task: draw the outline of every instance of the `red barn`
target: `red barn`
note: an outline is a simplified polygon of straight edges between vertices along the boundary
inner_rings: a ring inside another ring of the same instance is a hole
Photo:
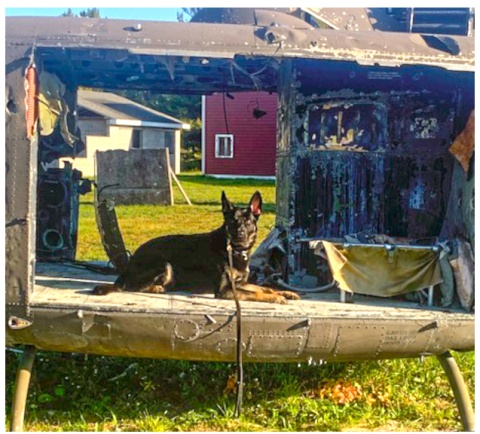
[[[246,92],[231,94],[216,94],[202,98],[202,172],[207,175],[230,177],[275,177],[276,136],[277,95],[263,92]]]

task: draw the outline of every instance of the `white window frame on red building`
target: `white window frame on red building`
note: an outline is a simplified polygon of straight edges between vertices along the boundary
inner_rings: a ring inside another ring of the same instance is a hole
[[[215,158],[234,158],[234,135],[232,134],[216,134],[215,137]],[[230,155],[220,155],[219,150],[220,152],[220,139],[230,139],[231,141],[231,150]]]

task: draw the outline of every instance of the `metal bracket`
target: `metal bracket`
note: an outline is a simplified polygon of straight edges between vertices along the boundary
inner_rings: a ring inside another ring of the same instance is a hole
[[[394,245],[386,244],[385,243],[385,248],[387,252],[388,256],[388,262],[389,264],[393,264],[396,251],[395,247]]]

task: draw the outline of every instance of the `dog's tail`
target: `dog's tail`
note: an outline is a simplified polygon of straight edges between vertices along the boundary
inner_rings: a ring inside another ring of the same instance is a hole
[[[173,268],[171,264],[167,262],[165,266],[165,271],[157,276],[155,278],[155,284],[158,284],[162,286],[166,286],[173,283],[174,281],[174,275]]]

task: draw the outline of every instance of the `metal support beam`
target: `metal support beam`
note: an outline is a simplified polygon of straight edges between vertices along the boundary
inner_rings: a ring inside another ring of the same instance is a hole
[[[13,432],[22,432],[27,398],[31,375],[33,365],[36,353],[36,348],[30,345],[26,345],[24,350],[17,372],[14,396],[13,400],[11,430]]]
[[[428,290],[428,303],[427,303],[429,307],[433,306],[434,287],[435,286],[430,286]]]
[[[453,391],[454,395],[460,414],[461,419],[463,426],[465,432],[475,432],[475,417],[470,398],[467,387],[461,372],[454,358],[449,351],[437,356],[437,357],[447,376]]]

